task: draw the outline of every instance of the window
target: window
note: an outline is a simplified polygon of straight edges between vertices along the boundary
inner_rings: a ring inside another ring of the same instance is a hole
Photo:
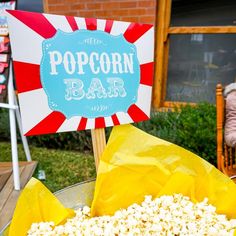
[[[219,26],[232,25],[236,25],[236,0],[225,0],[227,1],[219,0],[172,0],[171,26]]]
[[[154,108],[174,106],[173,104],[182,104],[187,102],[194,103],[205,101],[215,103],[215,88],[217,83],[228,84],[234,81],[236,77],[236,0],[230,0],[225,1],[219,0],[158,0],[156,59],[155,76],[153,99],[153,104]]]
[[[17,9],[20,10],[30,11],[37,12],[43,12],[43,0],[17,0]]]
[[[218,82],[225,85],[233,82],[236,77],[236,34],[183,34],[181,35],[174,35],[170,36],[169,64],[168,69],[167,89],[166,100],[170,101],[185,102],[196,102],[207,101],[215,104],[215,88]]]

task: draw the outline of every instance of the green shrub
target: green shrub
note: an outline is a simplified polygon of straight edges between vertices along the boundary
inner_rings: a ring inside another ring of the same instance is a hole
[[[35,145],[33,146],[51,148],[57,149],[72,150],[84,151],[89,150],[89,152],[92,148],[92,143],[91,138],[90,131],[82,131],[78,132],[69,132],[56,134],[52,134],[36,136],[29,137],[27,138],[29,143]],[[9,113],[7,109],[0,109],[0,141],[10,141],[10,132],[9,117]],[[20,138],[18,130],[17,129],[18,141],[21,141]]]
[[[216,110],[214,105],[209,104],[205,103],[201,103],[195,107],[187,106],[181,108],[181,112],[176,109],[174,111],[164,112],[160,112],[152,113],[150,120],[136,124],[136,126],[153,135],[161,138],[176,144],[185,148],[195,153],[216,166]]]
[[[9,141],[10,139],[10,133],[9,116],[8,109],[4,109],[0,108],[0,141]]]
[[[153,112],[149,121],[141,122],[134,125],[153,135],[174,143],[187,149],[195,153],[215,165],[216,165],[216,115],[215,106],[207,103],[202,103],[195,107],[187,106],[181,108],[181,111],[176,109],[174,111],[164,112]],[[68,150],[73,150],[86,151],[84,150],[92,151],[92,144],[90,131],[82,131],[78,132],[69,132],[50,135],[33,136],[28,138],[29,142],[35,146]],[[0,139],[5,140],[9,139],[9,135],[8,114],[3,112],[5,114],[0,116]],[[111,128],[106,128],[106,135],[108,138]]]
[[[91,135],[89,130],[84,130],[86,131],[73,132],[69,132],[54,134],[43,135],[37,136],[33,136],[28,139],[30,143],[38,147],[44,147],[58,149],[69,150],[86,151],[90,151],[92,150],[92,146]]]

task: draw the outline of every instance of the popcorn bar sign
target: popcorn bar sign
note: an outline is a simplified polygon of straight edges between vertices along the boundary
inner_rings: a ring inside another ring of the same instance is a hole
[[[142,121],[148,119],[150,115],[150,110],[153,72],[154,32],[152,25],[116,21],[53,15],[9,10],[8,18],[15,74],[23,123],[24,135],[32,135],[97,128]]]
[[[54,37],[43,42],[43,55],[40,67],[41,78],[43,87],[48,97],[49,107],[53,110],[62,112],[68,118],[78,115],[85,117],[94,118],[103,116],[107,117],[119,112],[127,112],[128,108],[137,101],[137,94],[140,78],[140,69],[136,49],[133,44],[127,42],[122,34],[116,37],[101,31],[78,30],[72,33],[65,33],[59,30]]]

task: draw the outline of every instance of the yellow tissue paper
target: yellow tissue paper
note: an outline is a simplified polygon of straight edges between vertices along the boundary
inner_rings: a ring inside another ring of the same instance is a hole
[[[109,139],[109,141],[100,161],[92,206],[92,216],[111,214],[121,208],[126,208],[133,203],[141,203],[146,195],[151,195],[155,197],[167,194],[181,193],[190,197],[193,202],[202,201],[206,196],[209,200],[209,203],[216,207],[218,213],[225,214],[230,218],[236,218],[236,186],[233,181],[228,178],[212,165],[194,154],[178,146],[158,138],[152,136],[130,125],[114,127]]]
[[[19,197],[10,227],[8,235],[11,236],[22,236],[27,235],[27,232],[31,226],[31,224],[35,222],[48,221],[53,221],[57,225],[63,222],[66,218],[74,216],[73,210],[65,208],[59,201],[41,182],[34,178],[32,178],[25,187]]]
[[[167,194],[181,193],[190,197],[192,201],[202,201],[206,196],[209,200],[209,203],[216,207],[218,213],[225,214],[230,218],[236,218],[236,185],[232,181],[213,166],[196,155],[176,145],[150,135],[130,125],[114,127],[108,143],[100,161],[96,183],[94,197],[92,204],[92,216],[99,215],[112,214],[117,210],[121,208],[125,208],[134,203],[141,203],[146,195],[151,195],[157,197]],[[33,222],[52,221],[57,225],[62,223],[68,218],[73,216],[75,212],[64,207],[50,191],[38,180],[32,178],[22,192],[19,198],[10,227],[9,233],[3,234],[10,236],[25,236]]]

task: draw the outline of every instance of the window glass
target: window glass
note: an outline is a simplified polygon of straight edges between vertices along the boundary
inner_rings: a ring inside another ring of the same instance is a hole
[[[236,25],[236,0],[225,0],[227,1],[219,0],[172,0],[172,9],[171,26],[205,26],[228,25]]]
[[[215,103],[215,88],[218,82],[224,85],[228,84],[234,81],[236,77],[236,34],[188,34],[184,35],[170,35],[170,46],[168,70],[167,89],[165,101],[193,102],[209,101],[207,102]]]
[[[22,10],[36,12],[43,12],[43,0],[18,0],[17,3],[17,8],[18,10]]]

